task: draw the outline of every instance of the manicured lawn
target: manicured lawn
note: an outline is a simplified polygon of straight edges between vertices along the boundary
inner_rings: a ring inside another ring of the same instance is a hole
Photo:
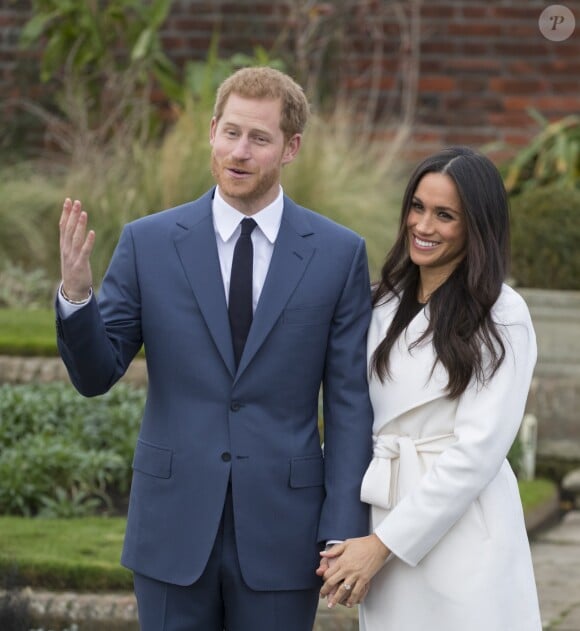
[[[0,309],[0,354],[9,355],[32,356],[57,356],[55,325],[55,317],[52,309],[27,310],[15,309]]]
[[[0,355],[19,356],[26,356],[57,357],[58,353],[56,342],[55,315],[53,309],[40,309],[36,310],[0,308]],[[143,348],[138,356],[144,356]]]
[[[119,562],[125,525],[125,518],[41,519],[34,519],[3,516],[0,520],[0,586],[4,583],[17,584],[56,590],[69,589],[84,591],[132,590],[132,580],[130,572],[120,566]],[[555,490],[555,484],[546,480],[535,480],[530,482],[520,482],[520,489],[525,510],[531,510],[552,497]]]
[[[553,497],[556,492],[556,486],[554,482],[544,479],[538,479],[530,481],[524,481],[520,480],[518,483],[524,511],[530,511],[545,503]]]
[[[2,516],[0,520],[0,582],[53,589],[97,590],[132,589],[132,574],[119,564],[125,525],[124,518],[36,519]]]

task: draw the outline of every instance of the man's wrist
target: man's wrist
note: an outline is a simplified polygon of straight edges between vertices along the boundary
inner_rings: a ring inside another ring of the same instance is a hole
[[[327,540],[325,547],[325,551],[329,550],[331,548],[335,545],[343,542],[341,541],[343,540],[329,540],[328,542]]]
[[[64,300],[70,304],[75,305],[83,305],[89,302],[92,296],[93,292],[92,287],[89,287],[88,295],[86,298],[79,300],[74,299],[68,296],[64,289],[64,285],[65,284],[61,283],[60,288],[60,294]]]

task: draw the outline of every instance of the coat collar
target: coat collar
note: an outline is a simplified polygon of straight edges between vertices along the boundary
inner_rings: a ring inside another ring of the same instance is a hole
[[[390,357],[391,378],[385,378],[384,384],[373,374],[369,376],[369,387],[375,413],[375,432],[394,419],[411,410],[436,399],[447,397],[446,386],[448,381],[446,372],[439,361],[433,368],[436,357],[434,349],[429,339],[409,351],[408,346],[422,335],[428,325],[429,309],[428,305],[418,313],[393,347]],[[394,316],[399,303],[396,298],[387,303],[375,306],[368,338],[369,358],[385,335]]]

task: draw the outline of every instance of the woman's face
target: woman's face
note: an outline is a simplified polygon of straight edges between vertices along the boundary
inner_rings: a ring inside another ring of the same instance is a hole
[[[448,175],[439,173],[428,173],[420,179],[414,194],[406,223],[410,259],[421,268],[421,273],[435,273],[440,282],[444,282],[465,256],[466,236],[466,225],[465,214],[454,182]]]

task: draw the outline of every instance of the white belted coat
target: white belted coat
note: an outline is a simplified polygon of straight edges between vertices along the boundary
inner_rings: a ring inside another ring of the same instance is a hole
[[[427,327],[428,306],[415,317],[390,354],[391,378],[382,382],[372,373],[369,386],[374,413],[374,456],[363,481],[361,498],[372,506],[372,529],[393,553],[373,580],[370,591],[360,609],[360,631],[541,631],[541,624],[531,558],[516,479],[505,457],[520,427],[536,359],[536,340],[529,312],[521,296],[505,284],[492,312],[503,338],[507,356],[493,378],[483,388],[473,382],[457,400],[450,400],[445,393],[447,377],[439,362],[431,375],[435,352],[429,341],[409,351],[407,346]],[[392,300],[375,308],[368,336],[369,359],[384,336],[399,302]]]

